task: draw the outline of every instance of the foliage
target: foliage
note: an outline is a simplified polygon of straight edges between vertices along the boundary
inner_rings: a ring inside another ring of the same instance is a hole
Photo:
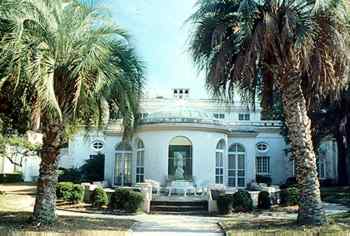
[[[233,194],[232,199],[233,203],[233,207],[234,211],[239,212],[248,212],[252,210],[253,208],[253,202],[251,197],[248,191],[242,190],[238,190],[237,192]]]
[[[131,213],[135,213],[140,206],[143,201],[144,197],[142,193],[141,193],[126,189],[116,189],[114,193],[112,194],[109,206],[112,209],[124,211]]]
[[[97,187],[92,194],[92,205],[95,207],[100,207],[108,205],[108,198],[107,193],[102,189],[104,188]]]
[[[232,195],[226,194],[222,194],[218,196],[217,201],[217,205],[219,213],[224,215],[227,214],[231,213],[233,208],[233,202]]]
[[[75,184],[71,182],[61,182],[57,184],[56,190],[56,194],[57,198],[61,199],[68,202],[77,203],[83,200],[84,194],[84,190],[83,186],[79,185],[80,184]]]
[[[271,207],[271,200],[269,192],[265,191],[261,191],[260,193],[259,191],[258,198],[258,203],[257,207],[260,209],[270,209]]]
[[[23,177],[22,173],[16,173],[12,174],[0,174],[0,183],[16,183],[21,182],[23,181]]]
[[[290,188],[282,189],[280,192],[280,204],[284,206],[290,206],[297,205],[299,201],[300,190],[298,188],[292,187],[288,187]]]
[[[288,177],[285,183],[281,185],[280,186],[281,189],[283,189],[291,187],[297,187],[297,184],[296,177]]]
[[[70,191],[72,190],[74,183],[70,182],[59,182],[56,187],[56,195],[58,199],[63,199],[65,200],[70,199]]]
[[[269,186],[270,186],[272,182],[272,178],[270,176],[266,176],[258,175],[256,177],[256,182],[259,183],[264,183],[268,185]]]
[[[81,181],[81,171],[77,168],[72,168],[68,169],[60,168],[59,172],[58,181],[61,182],[67,182],[80,183]]]
[[[80,171],[82,176],[82,181],[87,182],[99,181],[103,181],[104,179],[104,164],[105,158],[103,154],[99,154],[93,156],[86,160],[84,164],[80,167]]]

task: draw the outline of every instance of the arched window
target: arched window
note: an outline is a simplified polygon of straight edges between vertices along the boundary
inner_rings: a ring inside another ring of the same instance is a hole
[[[132,147],[127,143],[122,142],[117,145],[116,150],[115,166],[114,179],[114,185],[123,186],[131,186],[132,184]]]
[[[192,143],[188,138],[184,137],[176,137],[171,140],[169,144],[168,163],[168,179],[179,180],[188,179],[188,180],[192,179]]]
[[[225,146],[225,142],[224,140],[220,140],[217,145],[216,148],[216,156],[215,177],[215,183],[218,184],[223,184],[224,180],[224,158]]]
[[[136,160],[136,183],[139,183],[144,182],[144,145],[142,141],[143,140],[138,140],[137,143]]]
[[[244,187],[245,185],[245,149],[242,145],[238,144],[232,144],[229,149],[228,158],[228,185],[231,187]]]

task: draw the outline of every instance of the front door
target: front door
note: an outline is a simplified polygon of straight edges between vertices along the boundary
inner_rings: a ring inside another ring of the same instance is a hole
[[[132,184],[132,152],[124,151],[122,152],[118,152],[116,153],[115,172],[114,184],[120,186],[131,186]]]

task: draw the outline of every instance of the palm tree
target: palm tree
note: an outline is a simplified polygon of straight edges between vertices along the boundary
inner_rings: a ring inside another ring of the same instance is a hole
[[[218,96],[225,95],[231,97],[234,92],[238,90],[248,101],[252,101],[262,92],[262,99],[269,100],[271,93],[276,90],[281,94],[284,111],[293,153],[296,158],[297,168],[297,179],[301,189],[298,217],[298,223],[305,224],[321,225],[327,221],[321,204],[319,182],[317,178],[316,159],[311,139],[310,122],[307,112],[311,105],[315,104],[327,95],[336,98],[340,89],[344,86],[349,65],[348,57],[349,23],[349,5],[347,0],[198,0],[197,9],[189,19],[194,28],[190,42],[190,49],[195,63],[199,69],[206,72],[206,81],[209,91]]]
[[[5,32],[0,43],[1,59],[4,73],[0,81],[15,81],[16,83],[29,82],[33,85],[32,108],[33,125],[40,129],[43,134],[43,144],[41,154],[40,174],[37,187],[37,194],[33,216],[34,222],[38,224],[48,224],[54,222],[56,218],[55,208],[58,159],[59,150],[70,132],[80,125],[102,127],[107,105],[114,109],[118,109],[123,120],[127,138],[133,127],[143,84],[143,66],[133,50],[128,44],[128,35],[111,21],[107,14],[96,6],[76,0],[67,1],[59,0],[55,1],[47,0],[2,0],[0,4],[0,20],[10,26],[10,32]],[[8,10],[11,6],[14,10]]]

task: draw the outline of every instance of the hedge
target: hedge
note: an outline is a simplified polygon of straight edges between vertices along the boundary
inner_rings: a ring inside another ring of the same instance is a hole
[[[92,204],[95,207],[100,207],[108,205],[108,198],[107,193],[102,189],[104,188],[97,187],[92,194],[91,198]]]
[[[127,212],[131,213],[135,213],[140,208],[142,201],[143,203],[144,197],[142,193],[141,193],[126,189],[116,189],[114,193],[111,196],[109,207],[114,210],[118,210]]]
[[[294,187],[289,187],[291,188],[283,189],[281,190],[280,195],[280,205],[287,206],[297,205],[299,201],[299,196],[300,192],[299,189]]]
[[[226,194],[222,194],[217,197],[217,202],[218,212],[223,215],[231,213],[232,211],[233,205],[232,207],[233,202],[232,195]]]
[[[70,202],[76,203],[82,201],[84,196],[84,187],[78,184],[75,184],[71,182],[61,182],[57,184],[56,191],[56,195],[58,199],[61,199],[65,201]]]
[[[13,174],[0,174],[0,183],[12,183],[23,182],[23,175],[20,173],[15,173]]]
[[[251,196],[248,191],[243,190],[239,190],[235,193],[234,193],[232,197],[233,201],[233,208],[235,212],[248,212],[252,210],[253,208],[253,202]]]
[[[271,200],[269,192],[265,191],[261,191],[258,195],[258,203],[257,207],[260,209],[270,209],[271,207]]]

